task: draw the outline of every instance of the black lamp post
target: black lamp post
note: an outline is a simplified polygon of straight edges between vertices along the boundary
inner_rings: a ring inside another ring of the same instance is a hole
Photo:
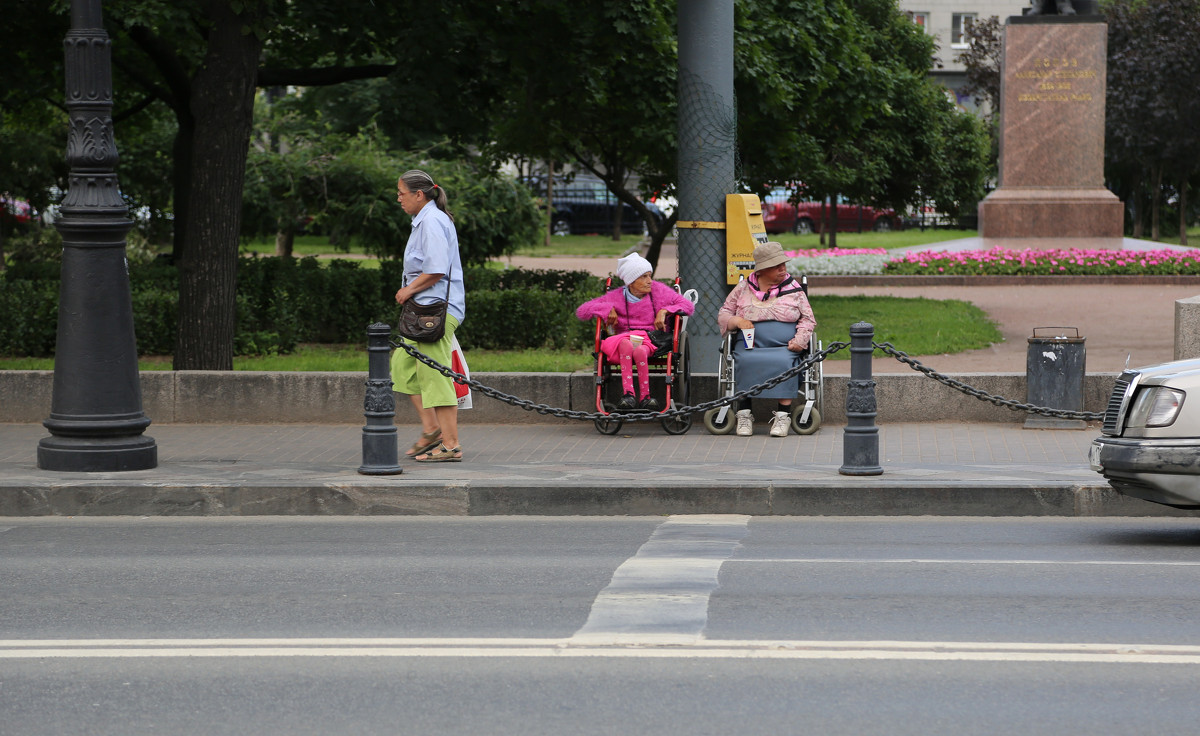
[[[66,159],[70,167],[69,187],[56,226],[63,239],[57,342],[51,415],[43,424],[53,435],[38,442],[38,468],[57,471],[119,471],[149,469],[157,466],[156,441],[142,434],[151,421],[143,411],[124,237],[133,224],[120,194],[115,168],[118,158],[113,132],[110,41],[102,25],[100,0],[72,0],[72,26],[65,39],[66,106],[70,117]]]

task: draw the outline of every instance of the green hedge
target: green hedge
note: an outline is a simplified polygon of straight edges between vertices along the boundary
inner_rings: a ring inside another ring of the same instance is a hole
[[[376,321],[396,325],[399,309],[393,299],[401,281],[402,263],[385,260],[379,269],[364,269],[351,260],[335,260],[323,265],[316,258],[288,259],[248,257],[238,263],[235,350],[238,355],[287,353],[303,342],[364,343],[366,326]],[[471,267],[465,271],[468,319],[457,334],[464,348],[518,349],[546,347],[591,348],[592,326],[574,319],[576,305],[602,293],[602,280],[582,271],[500,271]],[[0,322],[0,356],[52,356],[57,328],[59,264],[33,264],[7,270],[0,280],[0,313],[8,316]],[[172,265],[156,263],[130,266],[130,284],[138,348],[141,354],[170,354],[174,351],[177,316],[178,272]]]
[[[57,331],[58,291],[57,281],[37,281],[0,279],[0,338],[0,354],[22,357],[39,357],[53,354]]]

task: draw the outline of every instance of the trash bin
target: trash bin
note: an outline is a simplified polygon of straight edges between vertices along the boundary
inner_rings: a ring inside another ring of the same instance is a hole
[[[1028,339],[1027,366],[1027,403],[1037,406],[1074,411],[1084,411],[1085,340],[1075,327],[1037,327]],[[1030,429],[1085,429],[1086,421],[1029,414],[1023,427]]]

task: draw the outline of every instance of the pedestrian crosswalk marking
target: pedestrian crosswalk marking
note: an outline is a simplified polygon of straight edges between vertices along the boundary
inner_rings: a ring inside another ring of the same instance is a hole
[[[707,623],[709,598],[718,585],[720,566],[737,551],[748,531],[749,515],[700,515],[695,516],[673,516],[656,528],[647,542],[615,571],[609,584],[594,600],[587,622],[571,639],[577,643],[607,643],[636,642],[645,637],[673,643],[686,643],[699,639]]]

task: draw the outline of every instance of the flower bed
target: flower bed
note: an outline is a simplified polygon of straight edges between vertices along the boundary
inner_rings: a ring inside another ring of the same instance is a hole
[[[791,259],[788,263],[788,270],[795,276],[804,275],[869,275],[882,273],[889,258],[887,249],[811,249],[784,253]]]
[[[829,249],[791,252],[788,267],[793,274],[824,275],[975,275],[986,276],[1009,275],[1200,275],[1200,250],[1188,251],[1157,250],[1153,251],[1067,249],[1039,250],[994,249],[953,252],[932,251],[912,252],[890,258],[883,249],[855,250]]]

